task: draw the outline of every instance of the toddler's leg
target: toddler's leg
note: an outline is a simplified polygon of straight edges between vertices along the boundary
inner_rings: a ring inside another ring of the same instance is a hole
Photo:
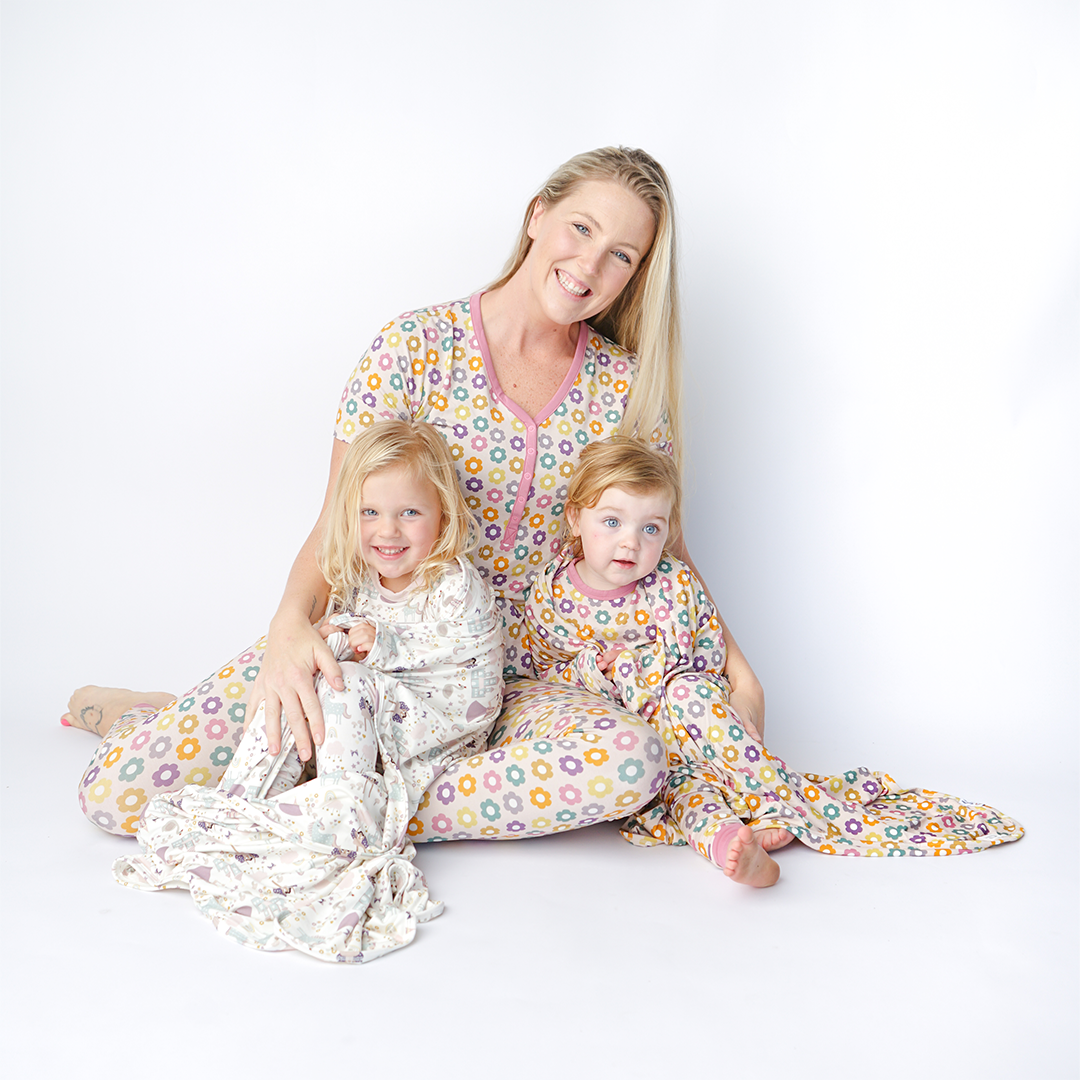
[[[335,691],[325,680],[320,678],[318,692],[325,723],[325,736],[323,744],[316,749],[319,776],[329,776],[346,772],[375,772],[378,746],[373,717],[373,690],[362,674],[362,667],[353,661],[341,662],[345,690]]]

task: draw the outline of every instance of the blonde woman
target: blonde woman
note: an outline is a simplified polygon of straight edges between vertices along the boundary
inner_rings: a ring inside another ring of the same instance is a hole
[[[268,635],[181,698],[88,688],[74,694],[66,721],[106,735],[80,787],[81,802],[94,823],[117,834],[134,833],[145,801],[157,791],[195,782],[214,783],[227,766],[247,712],[263,704],[271,748],[277,749],[282,713],[305,761],[324,738],[324,723],[313,681],[317,673],[339,687],[340,666],[314,626],[327,605],[329,589],[315,557],[329,514],[329,498],[348,445],[364,428],[393,418],[427,422],[445,439],[453,456],[460,488],[482,535],[471,559],[494,593],[506,631],[506,695],[488,750],[446,770],[427,791],[409,828],[415,840],[537,835],[627,816],[651,802],[667,773],[663,751],[643,720],[578,690],[533,681],[529,654],[521,648],[524,600],[560,534],[566,489],[583,446],[616,433],[636,434],[678,459],[680,446],[681,330],[678,303],[674,207],[668,177],[645,151],[608,147],[579,155],[559,168],[528,203],[513,255],[494,284],[462,300],[405,313],[383,325],[347,382],[336,419],[327,500],[311,534],[297,557]],[[762,732],[765,700],[759,683],[725,625],[732,706]],[[681,542],[675,554],[693,564]]]

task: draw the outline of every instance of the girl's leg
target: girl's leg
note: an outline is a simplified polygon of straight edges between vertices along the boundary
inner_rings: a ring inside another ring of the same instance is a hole
[[[408,828],[414,842],[459,839],[508,839],[565,831],[602,821],[622,818],[648,803],[659,791],[667,771],[663,747],[655,732],[640,718],[608,704],[583,690],[525,679],[508,682],[503,709],[489,742],[490,750],[447,768],[427,790]]]
[[[687,675],[671,680],[666,688],[668,726],[660,731],[669,747],[674,746],[706,781],[716,784],[727,806],[721,820],[713,813],[700,832],[715,835],[729,820],[730,811],[752,828],[756,841],[766,851],[780,845],[756,834],[782,829],[810,847],[831,854],[891,856],[966,853],[1019,838],[1023,829],[994,809],[934,792],[901,788],[889,775],[859,768],[835,777],[796,773],[748,735],[736,715],[729,710],[724,690],[706,677]],[[703,854],[726,866],[728,845],[716,844]],[[679,824],[689,837],[700,824],[686,813]]]
[[[109,729],[93,756],[79,786],[79,805],[94,824],[116,835],[134,835],[147,802],[155,795],[176,790],[187,784],[216,785],[229,765],[242,738],[247,699],[260,667],[266,638],[262,639],[181,697],[158,709],[151,705],[132,704]]]

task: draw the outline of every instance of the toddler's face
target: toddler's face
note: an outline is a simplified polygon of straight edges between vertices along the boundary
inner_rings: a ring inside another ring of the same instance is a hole
[[[360,511],[360,539],[362,560],[378,573],[383,586],[397,593],[407,587],[420,563],[427,557],[441,530],[442,510],[437,490],[429,480],[414,477],[403,465],[368,475],[363,482]]]
[[[671,498],[664,492],[637,494],[615,487],[606,488],[595,506],[569,513],[573,535],[580,537],[584,557],[576,567],[583,581],[592,588],[605,591],[623,587],[649,574],[658,565],[670,532]]]

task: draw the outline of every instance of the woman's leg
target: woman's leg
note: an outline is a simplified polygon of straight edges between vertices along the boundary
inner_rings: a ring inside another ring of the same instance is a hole
[[[94,754],[79,785],[80,808],[99,828],[118,835],[134,835],[147,802],[155,795],[176,790],[187,784],[216,785],[228,766],[242,738],[247,700],[260,667],[266,638],[262,639],[181,697],[156,710],[153,705],[132,704],[110,727]]]
[[[666,775],[665,753],[658,737],[646,722],[582,690],[525,679],[509,681],[503,707],[486,752],[450,766],[430,786],[408,828],[414,842],[460,839],[509,839],[554,833],[627,816],[654,799]]]

